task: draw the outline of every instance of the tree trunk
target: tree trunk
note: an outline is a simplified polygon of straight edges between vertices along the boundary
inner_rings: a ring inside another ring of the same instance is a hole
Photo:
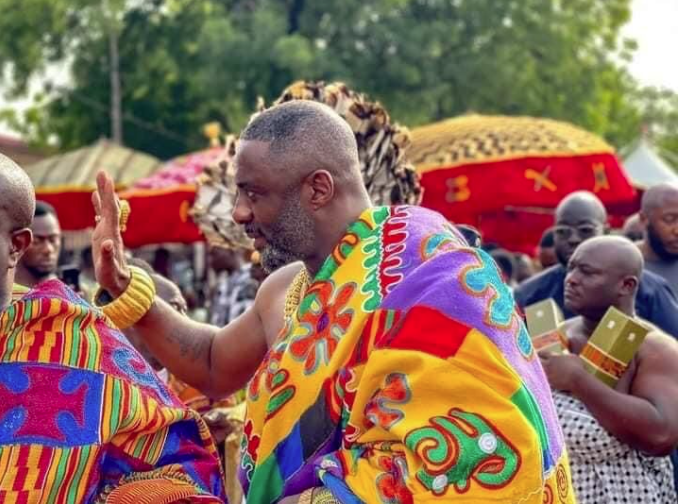
[[[289,8],[288,15],[288,34],[294,34],[298,32],[300,27],[299,24],[301,15],[303,12],[305,5],[305,0],[292,0],[292,4]]]
[[[119,67],[118,38],[117,32],[113,26],[109,26],[109,48],[110,70],[111,102],[111,111],[110,115],[111,121],[111,134],[112,140],[120,145],[123,145],[122,118],[122,108],[121,87]]]

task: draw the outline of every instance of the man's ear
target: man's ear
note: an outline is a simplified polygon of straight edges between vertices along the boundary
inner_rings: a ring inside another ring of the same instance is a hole
[[[644,213],[642,211],[638,213],[639,217],[639,220],[644,229],[646,229],[648,225],[649,221],[649,217]]]
[[[639,279],[634,276],[628,276],[630,277],[625,277],[622,281],[621,293],[625,295],[629,295],[633,294],[636,290],[639,284]]]
[[[330,202],[334,196],[335,190],[334,181],[332,176],[327,170],[316,170],[307,177],[306,182],[311,190],[311,196],[309,201],[313,208],[314,209],[322,208]]]
[[[30,229],[26,228],[12,232],[11,245],[11,249],[9,259],[9,266],[13,268],[17,265],[21,257],[29,247],[32,241],[32,233]]]

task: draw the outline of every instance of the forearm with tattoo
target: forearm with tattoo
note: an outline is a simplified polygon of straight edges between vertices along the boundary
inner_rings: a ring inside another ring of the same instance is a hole
[[[162,300],[156,299],[154,305],[144,318],[134,327],[142,336],[145,343],[158,360],[180,379],[201,390],[209,389],[211,385],[210,358],[212,341],[217,330],[215,327],[197,323],[178,313]]]

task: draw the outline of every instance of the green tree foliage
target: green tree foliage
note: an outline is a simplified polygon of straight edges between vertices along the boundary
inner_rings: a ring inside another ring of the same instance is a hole
[[[650,87],[638,91],[637,101],[640,105],[642,113],[641,121],[646,134],[674,168],[678,168],[678,94],[669,90]]]
[[[200,127],[208,121],[219,120],[229,132],[242,128],[260,96],[269,101],[295,79],[342,80],[384,102],[398,122],[412,126],[468,112],[546,116],[570,121],[603,135],[618,147],[632,141],[655,98],[639,91],[621,63],[630,57],[634,44],[620,39],[619,30],[630,17],[630,0],[221,0],[132,0],[120,5],[119,46],[122,79],[125,144],[165,157],[205,146]],[[29,110],[28,116],[12,118],[37,142],[56,136],[61,149],[76,147],[109,133],[109,72],[106,25],[97,17],[101,2],[90,0],[0,0],[0,67],[13,91],[24,92],[28,78],[52,62],[71,62],[74,80],[69,88],[52,91],[46,105]],[[656,115],[659,125],[671,114]]]

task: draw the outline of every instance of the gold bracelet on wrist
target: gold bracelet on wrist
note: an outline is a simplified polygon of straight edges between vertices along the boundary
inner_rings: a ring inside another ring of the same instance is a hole
[[[97,301],[101,295],[101,290],[95,298],[95,303],[97,307],[101,308],[104,314],[118,329],[124,330],[136,324],[150,309],[153,304],[156,293],[155,285],[150,275],[138,267],[130,266],[131,278],[129,285],[121,295],[108,304],[100,305]]]

